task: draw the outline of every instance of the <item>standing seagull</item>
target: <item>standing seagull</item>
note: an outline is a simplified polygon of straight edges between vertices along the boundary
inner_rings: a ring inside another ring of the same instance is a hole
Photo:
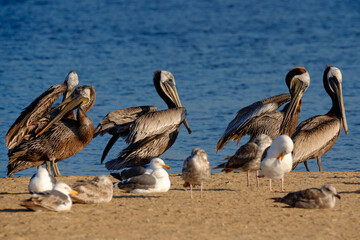
[[[250,187],[249,180],[249,175],[250,171],[256,171],[256,186],[259,187],[258,178],[258,170],[260,170],[260,166],[262,155],[263,157],[264,150],[270,146],[273,140],[268,136],[264,134],[259,134],[254,140],[243,145],[239,148],[233,156],[228,157],[228,162],[218,165],[215,169],[219,168],[223,168],[222,171],[229,172],[236,170],[247,171],[247,186]]]
[[[110,202],[113,196],[113,184],[109,177],[105,175],[101,175],[94,178],[95,179],[85,181],[85,180],[78,181],[71,186],[73,190],[77,191],[78,194],[74,195],[75,194],[70,194],[71,199],[75,203],[105,203]]]
[[[207,180],[210,176],[210,167],[208,159],[208,156],[205,151],[201,148],[194,148],[192,151],[191,156],[190,156],[184,161],[182,171],[182,177],[185,182],[184,187],[190,186],[191,199],[192,197],[193,199],[192,191],[193,185],[198,184],[200,184],[201,195],[201,199],[203,196],[202,192],[203,188],[203,181]]]
[[[164,163],[163,159],[157,158],[151,159],[151,164],[154,170],[151,174],[146,173],[142,175],[135,176],[114,184],[114,186],[126,191],[126,192],[137,193],[148,193],[163,192],[167,192],[170,188],[171,184],[168,173],[162,168],[170,169],[170,167]]]
[[[284,197],[275,199],[275,201],[285,203],[293,207],[302,208],[312,209],[317,208],[332,208],[335,206],[336,198],[341,198],[337,193],[336,188],[329,184],[326,184],[319,189],[317,188],[312,188],[296,192],[289,193]]]
[[[293,149],[293,143],[290,137],[286,135],[281,135],[272,141],[271,146],[267,149],[263,156],[260,167],[262,174],[269,178],[269,184],[271,193],[273,191],[272,186],[272,179],[281,179],[281,192],[284,192],[284,174],[290,172],[292,168],[292,158],[291,153]]]
[[[239,142],[244,135],[250,135],[250,143],[254,140],[256,136],[263,133],[269,136],[273,139],[282,134],[292,135],[295,130],[298,121],[301,108],[301,97],[308,87],[310,83],[310,77],[307,71],[304,67],[295,67],[286,74],[286,81],[290,94],[283,94],[264,99],[239,110],[236,117],[230,122],[222,137],[217,143],[216,150],[219,151],[222,147],[226,145],[229,140],[237,141]],[[280,106],[289,101],[291,101],[280,111],[276,111]]]
[[[32,176],[29,183],[28,189],[31,194],[43,192],[52,190],[54,186],[56,183],[56,179],[51,175],[49,173],[45,168],[41,168],[41,166],[37,171],[37,173]]]
[[[56,85],[50,87],[30,104],[28,107],[26,107],[20,115],[12,125],[7,133],[5,140],[6,145],[9,149],[9,153],[14,148],[19,145],[24,141],[35,138],[35,136],[54,116],[53,114],[49,114],[49,110],[51,107],[60,96],[63,95],[63,101],[69,97],[73,92],[75,88],[79,82],[78,76],[75,71],[71,70],[66,77],[64,83]],[[67,116],[68,118],[75,119],[74,111],[70,111]],[[52,163],[52,167],[54,172],[55,172],[57,168],[56,163]],[[47,161],[46,164],[50,174],[50,168]]]
[[[342,76],[341,72],[338,68],[328,65],[327,65],[323,75],[323,83],[326,91],[332,100],[332,107],[327,114],[315,116],[300,123],[292,137],[294,143],[293,160],[293,168],[294,170],[299,163],[304,162],[307,170],[309,170],[306,162],[308,159],[317,158],[317,162],[319,167],[319,171],[322,171],[321,160],[321,156],[330,150],[335,143],[340,134],[342,127],[343,127],[346,134],[348,134],[348,128],[346,118],[342,92]]]
[[[35,194],[29,199],[23,201],[20,205],[25,207],[34,211],[43,211],[41,210],[50,211],[66,211],[70,210],[72,205],[72,201],[68,194],[77,194],[77,192],[71,189],[67,184],[63,183],[57,183],[51,191],[44,192],[39,194]]]
[[[124,137],[129,146],[121,151],[117,159],[106,162],[106,168],[109,170],[115,170],[135,166],[144,165],[150,162],[150,160],[161,155],[174,144],[179,132],[180,126],[183,122],[190,135],[191,131],[186,120],[186,109],[182,107],[177,91],[174,76],[169,72],[159,70],[155,72],[153,80],[155,87],[159,95],[167,104],[169,109],[160,111],[156,111],[156,107],[150,106],[130,108],[115,111],[110,113],[103,119],[95,130],[94,137],[108,133],[113,135],[106,147],[103,154],[101,162],[105,159],[107,153],[119,137]]]
[[[86,112],[91,109],[95,101],[95,91],[93,87],[84,85],[84,86],[77,87],[72,95],[58,107],[65,106],[58,115],[54,118],[34,137],[23,141],[9,152],[8,175],[7,173],[8,178],[18,171],[42,165],[44,162],[49,161],[54,163],[63,160],[72,156],[79,152],[92,140],[94,129],[92,121],[86,116]],[[77,120],[62,118],[75,108],[78,108],[77,115]],[[58,170],[54,172],[54,176],[60,176],[60,172]]]

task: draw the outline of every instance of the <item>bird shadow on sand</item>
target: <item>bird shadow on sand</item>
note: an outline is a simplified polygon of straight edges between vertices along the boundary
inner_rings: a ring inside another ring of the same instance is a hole
[[[346,191],[338,192],[338,194],[354,194],[352,193],[360,194],[360,190],[356,190],[358,191]]]
[[[203,189],[203,191],[234,191],[236,190],[230,189],[223,189],[219,188],[221,189]],[[181,191],[190,191],[190,189],[179,188],[175,188],[170,190]],[[193,191],[200,191],[200,189],[196,188],[195,190],[193,187]]]
[[[23,194],[29,195],[29,192],[24,192],[16,193],[4,192],[0,192],[0,195],[25,195]]]
[[[2,212],[6,213],[7,211],[7,213],[22,212],[29,212],[29,210],[27,209],[0,209],[0,214]]]
[[[360,185],[360,182],[343,182],[343,184],[348,185]]]
[[[121,199],[125,199],[130,198],[128,199],[135,198],[149,199],[154,198],[160,198],[160,196],[143,195],[121,195],[119,196],[113,196],[113,198]]]

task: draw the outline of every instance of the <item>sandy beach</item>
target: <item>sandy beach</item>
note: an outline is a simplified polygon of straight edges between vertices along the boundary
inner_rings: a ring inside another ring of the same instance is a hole
[[[0,239],[7,239],[306,239],[360,239],[358,228],[360,224],[360,172],[290,172],[285,179],[285,191],[297,191],[312,187],[321,187],[324,183],[329,183],[335,186],[341,198],[333,209],[301,209],[289,208],[285,204],[273,202],[272,198],[281,197],[287,193],[269,193],[268,182],[265,178],[260,179],[260,188],[255,188],[255,178],[251,178],[251,186],[246,188],[246,173],[214,173],[205,185],[204,199],[200,199],[200,194],[198,187],[194,193],[194,199],[190,199],[190,192],[184,189],[180,174],[174,174],[170,176],[172,184],[170,192],[159,194],[138,195],[125,193],[119,189],[115,189],[112,202],[104,204],[92,204],[86,205],[74,204],[70,212],[32,212],[18,205],[21,201],[30,197],[27,188],[30,177],[0,178]],[[59,181],[71,184],[80,179],[90,179],[94,176],[72,176],[58,178]],[[280,189],[280,181],[273,181],[273,188]]]

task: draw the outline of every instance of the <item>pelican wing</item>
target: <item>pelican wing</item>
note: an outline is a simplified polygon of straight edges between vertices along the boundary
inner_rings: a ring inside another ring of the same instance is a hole
[[[14,148],[16,145],[20,144],[24,137],[29,131],[29,127],[28,126],[32,123],[37,121],[44,117],[56,100],[66,91],[67,87],[65,83],[63,84],[53,85],[32,102],[29,106],[24,109],[20,115],[13,124],[9,130],[6,136],[5,142],[7,147],[10,149]]]
[[[156,111],[158,109],[153,106],[140,106],[138,107],[134,107],[113,111],[106,115],[106,116],[99,124],[95,130],[94,135],[94,139],[99,133],[102,137],[106,133],[113,135],[119,135],[122,137],[126,137],[129,131],[129,127],[131,123],[141,116],[147,113]]]
[[[254,133],[254,129],[258,125],[255,119],[257,119],[265,114],[273,113],[286,102],[290,101],[291,97],[290,94],[281,94],[276,96],[275,96],[261,100],[239,110],[236,116],[228,125],[223,135],[220,139],[217,144],[216,150],[219,151],[222,147],[226,145],[229,140],[240,140],[243,135]],[[263,132],[267,135],[268,133]]]
[[[302,122],[297,128],[292,138],[294,143],[293,158],[293,169],[300,163],[312,158],[316,157],[319,152],[325,153],[333,146],[331,145],[329,149],[329,142],[331,142],[339,136],[341,129],[340,120],[332,118],[326,115],[320,116],[315,116]]]
[[[130,132],[126,140],[127,143],[134,143],[145,139],[152,136],[160,135],[172,128],[176,128],[185,120],[186,116],[186,109],[181,107],[182,108],[174,108],[155,112],[151,112],[142,116],[136,120],[130,129]]]

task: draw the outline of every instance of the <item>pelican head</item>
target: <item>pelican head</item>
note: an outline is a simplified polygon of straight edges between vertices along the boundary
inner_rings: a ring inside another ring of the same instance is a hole
[[[51,120],[36,136],[40,135],[48,129],[56,122],[62,119],[69,112],[79,107],[82,111],[86,112],[91,109],[95,101],[96,95],[93,86],[85,85],[76,88],[74,92],[66,99],[60,104],[56,107],[50,111],[54,111],[54,109],[61,108],[61,109],[60,113],[56,115],[57,116]]]
[[[156,89],[160,97],[164,100],[167,105],[169,109],[172,108],[182,107],[178,94],[174,77],[171,72],[161,70],[157,70],[156,72],[155,70],[153,81]],[[190,135],[191,131],[187,121],[185,118],[184,123],[184,124]]]
[[[303,67],[296,67],[291,70],[288,73],[286,77],[286,83],[289,89],[289,91],[291,95],[291,100],[288,106],[283,119],[280,129],[280,134],[286,134],[288,130],[288,126],[291,120],[291,119],[299,105],[299,103],[301,107],[301,100],[302,96],[306,90],[309,86],[310,82],[310,78],[309,74],[305,68]]]
[[[73,70],[71,70],[67,75],[64,82],[67,86],[67,89],[64,95],[64,99],[68,98],[73,92],[76,87],[79,83],[79,79],[77,73]]]
[[[343,99],[342,88],[342,76],[341,72],[338,68],[328,65],[327,65],[325,69],[323,79],[324,87],[329,95],[332,99],[333,103],[333,108],[337,108],[337,115],[341,118],[344,130],[347,135],[348,133],[348,129],[346,117],[345,112],[345,108]]]

